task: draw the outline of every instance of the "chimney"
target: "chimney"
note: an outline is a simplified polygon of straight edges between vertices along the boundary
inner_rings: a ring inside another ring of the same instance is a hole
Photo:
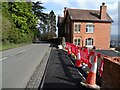
[[[67,12],[67,8],[65,6],[64,8],[64,17],[65,17]]]
[[[102,20],[106,20],[107,18],[107,6],[105,6],[105,3],[102,3],[102,6],[100,6],[100,19]]]

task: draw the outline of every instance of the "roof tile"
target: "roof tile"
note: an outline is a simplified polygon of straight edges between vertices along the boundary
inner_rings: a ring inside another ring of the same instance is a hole
[[[90,10],[76,9],[71,9],[69,8],[67,9],[70,16],[72,20],[85,20],[85,21],[89,20],[94,21],[102,21],[104,20],[102,20],[100,18],[100,11],[98,10]],[[107,13],[107,19],[105,20],[104,21],[106,21],[112,22],[113,21]]]

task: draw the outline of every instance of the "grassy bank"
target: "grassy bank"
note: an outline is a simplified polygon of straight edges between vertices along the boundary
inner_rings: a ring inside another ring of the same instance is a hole
[[[27,45],[32,44],[30,43],[24,43],[20,44],[0,44],[0,51],[2,51],[15,48]]]

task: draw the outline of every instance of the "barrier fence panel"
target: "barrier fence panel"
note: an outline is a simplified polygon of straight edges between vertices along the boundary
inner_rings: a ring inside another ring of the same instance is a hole
[[[74,55],[75,53],[76,46],[74,45],[73,44],[71,49],[73,50],[71,50]]]
[[[94,56],[97,56],[98,60],[100,60],[100,66],[98,68],[99,71],[98,72],[101,78],[102,75],[104,62],[104,57],[106,57],[106,56],[100,53],[98,53],[94,51],[93,50],[89,52],[89,50],[85,47],[83,47],[77,46],[71,43],[67,42],[66,43],[66,49],[69,51],[68,49],[70,48],[71,49],[71,53],[74,54],[77,58],[78,54],[78,51],[80,51],[80,61],[83,63],[87,64],[90,69],[91,67],[94,62],[93,59],[94,61]]]

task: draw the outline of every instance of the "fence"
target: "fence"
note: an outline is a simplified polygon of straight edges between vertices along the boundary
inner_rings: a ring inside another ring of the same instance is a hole
[[[120,59],[119,55],[118,57],[110,57],[97,52],[96,53],[94,49],[89,50],[88,48],[84,47],[80,47],[68,42],[66,42],[66,46],[65,49],[68,50],[69,50],[70,47],[71,52],[75,57],[76,58],[78,54],[78,51],[80,51],[80,60],[81,60],[80,62],[87,64],[90,69],[93,63],[92,59],[90,58],[93,58],[94,56],[98,56],[97,57],[100,62],[100,64],[98,68],[98,73],[101,78],[102,76],[102,88],[120,88],[120,77],[119,73],[120,69]]]
[[[100,67],[98,67],[99,69],[99,74],[101,78],[102,75],[104,62],[103,58],[108,56],[103,55],[100,53],[95,52],[93,49],[89,50],[89,49],[85,47],[81,47],[68,42],[66,42],[66,47],[65,48],[67,51],[70,47],[72,53],[75,57],[76,59],[78,52],[78,48],[80,50],[81,62],[86,64],[86,66],[87,64],[90,69],[92,64],[93,60],[92,62],[93,59],[90,59],[94,57],[92,56],[97,56],[100,61]]]

